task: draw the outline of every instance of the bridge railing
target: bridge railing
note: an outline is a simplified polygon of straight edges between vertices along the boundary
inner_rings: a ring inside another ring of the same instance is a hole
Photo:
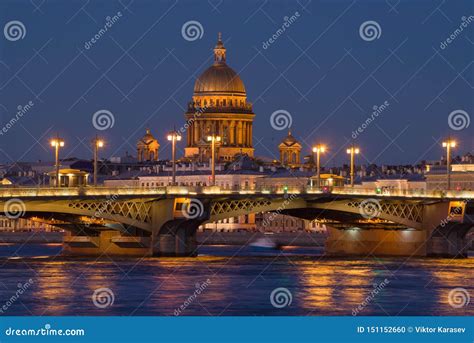
[[[85,187],[10,187],[8,188],[0,187],[0,197],[33,197],[40,196],[44,197],[53,196],[63,196],[65,197],[72,196],[91,195],[89,196],[98,195],[98,196],[105,195],[113,196],[116,195],[132,195],[136,194],[140,195],[157,194],[167,194],[166,187],[147,188],[117,187],[90,187]]]
[[[472,191],[435,190],[413,189],[403,189],[381,190],[371,188],[369,189],[364,188],[350,187],[344,187],[342,188],[333,189],[330,193],[336,194],[353,195],[363,195],[379,197],[398,197],[421,198],[456,198],[467,199],[469,200],[474,198],[474,192]],[[311,193],[311,189],[307,192]]]
[[[421,198],[445,198],[474,199],[474,191],[445,191],[435,190],[431,191],[421,190],[387,190],[379,192],[375,189],[366,189],[355,187],[354,188],[348,187],[334,188],[330,190],[307,186],[308,187],[267,186],[257,187],[230,187],[208,186],[172,186],[150,187],[107,187],[99,186],[97,187],[88,186],[84,187],[0,187],[0,198],[35,197],[63,197],[86,196],[108,196],[110,197],[124,195],[184,195],[189,196],[206,194],[258,194],[262,195],[269,194],[281,195],[288,194],[325,194],[358,195],[378,197],[398,197]]]

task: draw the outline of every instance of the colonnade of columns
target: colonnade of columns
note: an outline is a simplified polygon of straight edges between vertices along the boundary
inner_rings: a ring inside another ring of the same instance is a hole
[[[199,141],[206,140],[206,136],[213,133],[222,137],[223,145],[229,146],[246,147],[252,147],[252,120],[218,120],[196,119],[187,131],[187,137],[188,147],[197,146]]]

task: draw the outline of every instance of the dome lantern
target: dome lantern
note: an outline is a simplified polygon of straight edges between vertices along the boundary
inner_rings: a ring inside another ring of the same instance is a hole
[[[223,44],[222,39],[222,35],[220,31],[218,34],[218,40],[216,45],[214,49],[214,64],[225,64],[226,62],[226,50]]]

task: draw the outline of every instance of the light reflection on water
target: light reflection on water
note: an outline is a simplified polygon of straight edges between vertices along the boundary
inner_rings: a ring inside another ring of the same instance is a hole
[[[7,245],[0,247],[0,272],[0,308],[16,291],[19,283],[25,283],[31,277],[35,282],[23,295],[4,311],[4,315],[174,315],[175,310],[184,305],[181,315],[352,315],[353,310],[363,303],[374,288],[387,278],[388,284],[360,310],[359,315],[474,315],[473,301],[459,310],[449,305],[448,294],[454,287],[464,287],[474,299],[474,259],[411,259],[399,258],[365,259],[340,259],[322,258],[320,248],[286,248],[281,256],[279,251],[261,252],[244,248],[219,246],[201,248],[199,258],[173,258],[119,259],[67,258],[58,256],[60,245],[30,245],[22,247]],[[114,305],[103,309],[95,307],[91,298],[94,290],[102,287],[111,288],[115,297]],[[277,287],[286,287],[292,293],[292,304],[279,310],[271,305],[270,294]],[[197,288],[208,279],[211,283],[195,297]]]

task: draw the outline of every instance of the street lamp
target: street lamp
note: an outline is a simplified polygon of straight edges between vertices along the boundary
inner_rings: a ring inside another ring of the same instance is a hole
[[[220,142],[221,141],[221,137],[213,134],[213,135],[207,137],[207,141],[210,142],[211,142],[211,165],[212,163],[211,170],[211,185],[214,186],[215,186],[215,152],[216,142]]]
[[[320,188],[320,154],[325,152],[326,147],[323,145],[319,144],[314,147],[313,148],[313,153],[316,153],[316,163],[317,181],[317,187]]]
[[[448,140],[442,143],[442,146],[446,148],[447,154],[447,190],[450,190],[450,177],[451,153],[451,148],[457,147],[456,146],[456,142],[453,140],[449,138]]]
[[[181,141],[182,137],[176,130],[174,130],[168,134],[167,139],[167,140],[172,142],[172,185],[176,185],[176,143],[177,141]]]
[[[359,154],[360,151],[359,148],[357,148],[353,146],[352,146],[346,150],[347,154],[350,154],[350,181],[351,187],[354,187],[354,177],[355,165],[354,167],[355,154]]]
[[[94,140],[93,139],[94,158],[94,169],[93,182],[94,186],[97,186],[98,163],[98,149],[103,147],[104,145],[104,141],[100,139],[96,136]]]
[[[58,187],[60,186],[59,179],[59,148],[64,146],[65,143],[63,139],[59,138],[59,136],[58,136],[50,141],[52,147],[55,148],[55,160],[56,180],[56,187]]]

